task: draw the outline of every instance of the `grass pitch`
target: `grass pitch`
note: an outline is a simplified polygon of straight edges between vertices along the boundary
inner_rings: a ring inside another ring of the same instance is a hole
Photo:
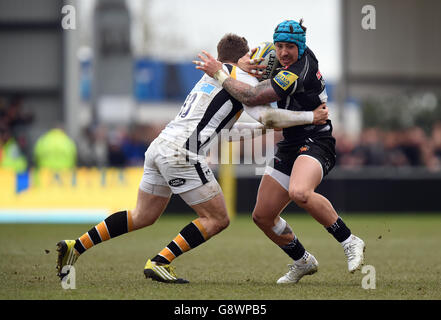
[[[365,264],[374,266],[376,274],[376,288],[368,290],[362,288],[363,273],[349,274],[343,249],[318,223],[306,214],[283,214],[307,250],[314,254],[319,262],[319,271],[314,275],[304,277],[297,285],[276,285],[276,280],[286,272],[290,259],[255,226],[249,215],[239,215],[231,222],[230,227],[201,246],[184,254],[174,261],[178,275],[191,281],[189,285],[173,285],[154,282],[145,279],[142,271],[147,258],[151,258],[173,239],[182,228],[193,219],[196,215],[172,215],[165,213],[155,225],[100,244],[86,252],[76,263],[76,290],[63,290],[56,275],[55,264],[56,258],[55,243],[63,239],[74,239],[90,229],[92,225],[0,225],[0,299],[97,299],[226,300],[348,299],[441,299],[441,293],[441,215],[405,214],[386,215],[342,214],[343,218],[352,231],[366,242]]]

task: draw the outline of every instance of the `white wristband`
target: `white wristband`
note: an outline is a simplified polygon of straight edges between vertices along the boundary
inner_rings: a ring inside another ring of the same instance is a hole
[[[229,79],[229,75],[228,75],[221,69],[214,73],[213,78],[217,80],[220,84],[221,85],[223,85],[223,83],[228,77]]]
[[[314,120],[314,116],[313,111],[307,111],[309,112],[305,112],[305,121],[308,121],[306,122],[312,124]]]

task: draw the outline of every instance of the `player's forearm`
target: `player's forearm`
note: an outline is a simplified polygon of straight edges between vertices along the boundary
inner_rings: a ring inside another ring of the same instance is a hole
[[[237,122],[232,126],[231,130],[236,130],[240,131],[245,130],[249,130],[264,129],[264,125],[258,122]]]
[[[232,96],[244,104],[249,106],[260,105],[256,101],[256,96],[255,87],[245,83],[236,80],[229,76],[222,85]]]
[[[282,109],[273,109],[268,108],[262,113],[262,118],[260,122],[268,128],[286,128],[299,125],[312,124],[314,119],[313,111],[293,111]]]
[[[261,82],[256,86],[252,86],[246,83],[237,80],[231,77],[227,74],[221,69],[219,69],[213,74],[213,78],[217,80],[232,96],[244,104],[248,106],[257,106],[266,104],[277,101],[280,99],[276,92],[274,90],[271,85],[270,80],[266,80]]]
[[[269,80],[262,82],[255,86],[250,85],[237,80],[231,77],[227,77],[221,85],[235,98],[244,104],[248,106],[257,106],[266,104],[272,102],[276,101],[279,99],[277,95],[273,90],[270,85]]]
[[[300,111],[300,112],[281,109],[272,108],[269,106],[262,106],[252,107],[244,106],[245,112],[255,120],[260,122],[267,128],[285,128],[299,125],[312,124],[314,119],[314,115],[313,112],[307,111]]]

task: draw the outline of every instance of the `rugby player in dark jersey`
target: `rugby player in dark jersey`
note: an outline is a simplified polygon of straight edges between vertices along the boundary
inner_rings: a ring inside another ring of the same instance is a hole
[[[253,212],[253,219],[260,229],[275,243],[294,260],[287,274],[280,278],[276,283],[296,283],[305,275],[317,272],[318,263],[314,256],[306,251],[288,224],[280,215],[284,208],[292,201],[304,209],[315,219],[327,229],[342,246],[348,259],[348,269],[351,273],[360,268],[363,263],[365,243],[353,234],[336,212],[329,200],[316,192],[316,188],[333,167],[335,163],[335,140],[332,135],[332,122],[328,120],[324,125],[305,125],[283,129],[283,140],[278,143],[278,150],[274,158],[273,165],[267,167],[259,188],[256,205]],[[299,22],[288,20],[279,24],[275,29],[273,37],[277,58],[281,66],[268,80],[264,80],[254,87],[236,80],[225,73],[220,62],[216,61],[210,54],[204,51],[198,56],[202,61],[196,62],[197,68],[202,70],[219,81],[230,94],[245,105],[251,106],[277,102],[278,107],[295,111],[310,111],[327,102],[325,82],[319,70],[318,61],[314,54],[306,45],[306,28]],[[256,67],[246,54],[239,62],[239,67],[246,71],[256,74]]]

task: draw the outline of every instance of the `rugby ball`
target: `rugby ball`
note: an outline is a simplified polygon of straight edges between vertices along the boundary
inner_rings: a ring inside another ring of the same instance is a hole
[[[277,67],[279,63],[276,57],[276,52],[274,44],[271,42],[262,42],[257,46],[257,50],[252,54],[251,59],[260,58],[264,59],[258,64],[267,66],[262,77],[259,81],[262,81],[268,79]]]

